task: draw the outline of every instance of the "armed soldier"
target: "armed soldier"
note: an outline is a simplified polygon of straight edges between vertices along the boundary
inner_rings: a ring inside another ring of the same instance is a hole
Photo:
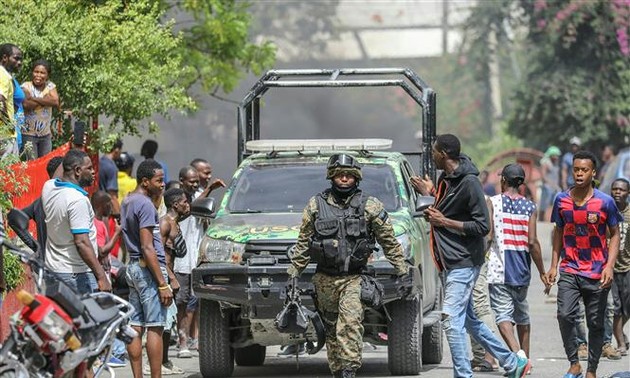
[[[394,236],[393,228],[380,201],[363,193],[357,186],[362,178],[361,167],[352,156],[345,154],[335,154],[329,159],[327,167],[327,179],[331,179],[332,187],[311,198],[303,213],[302,223],[294,253],[291,258],[292,266],[287,270],[291,281],[303,271],[312,259],[318,263],[313,282],[316,293],[316,304],[325,324],[328,362],[334,377],[355,377],[355,372],[361,365],[363,342],[363,315],[365,306],[361,301],[361,274],[364,269],[377,241],[383,248],[386,257],[396,269],[403,297],[412,292],[412,279],[401,246]]]

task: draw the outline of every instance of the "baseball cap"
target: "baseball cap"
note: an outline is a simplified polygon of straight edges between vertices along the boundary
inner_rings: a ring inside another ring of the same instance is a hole
[[[511,164],[506,165],[503,169],[500,175],[504,177],[507,181],[512,181],[519,178],[523,180],[525,179],[525,174],[524,170],[520,164],[515,163],[511,163]]]
[[[579,137],[575,136],[569,140],[570,144],[574,145],[581,146],[581,139]]]

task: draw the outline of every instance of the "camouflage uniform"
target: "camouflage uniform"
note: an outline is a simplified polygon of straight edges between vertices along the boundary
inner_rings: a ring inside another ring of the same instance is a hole
[[[361,366],[363,343],[362,338],[364,329],[362,324],[364,308],[360,300],[361,282],[360,275],[353,274],[334,276],[319,272],[312,277],[317,296],[317,306],[325,324],[327,333],[326,342],[329,367],[333,373],[348,368],[355,370]],[[399,276],[408,273],[408,267],[405,261],[401,245],[395,238],[393,228],[381,202],[375,198],[369,196],[365,208],[365,218],[375,236],[376,241],[381,245],[387,258],[395,267]],[[312,197],[303,213],[302,223],[295,250],[292,260],[292,266],[287,270],[290,276],[295,277],[299,275],[309,263],[311,258],[308,253],[311,239],[314,234],[314,223],[318,214],[316,197]],[[333,196],[328,196],[327,203],[338,208],[345,208],[350,202],[353,196],[349,196],[343,204],[336,203]]]

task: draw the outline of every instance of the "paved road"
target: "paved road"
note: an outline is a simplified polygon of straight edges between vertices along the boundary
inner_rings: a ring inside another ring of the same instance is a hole
[[[533,279],[529,293],[532,324],[532,377],[560,377],[566,372],[567,364],[555,315],[556,307],[555,303],[550,303],[542,293],[543,287],[538,279]],[[327,367],[325,350],[313,356],[300,357],[299,362],[292,358],[280,358],[275,355],[279,350],[276,346],[267,349],[267,356],[264,366],[252,368],[235,367],[234,377],[302,377],[306,378],[331,376]],[[372,348],[366,347],[364,354],[364,364],[358,375],[368,377],[389,377],[387,366],[387,351],[385,347]],[[421,373],[421,377],[432,378],[452,377],[452,365],[448,346],[445,340],[445,352],[442,364],[425,366]],[[630,371],[630,357],[623,357],[620,361],[612,361],[605,359],[600,360],[599,376],[604,377],[617,371]],[[197,355],[190,359],[177,359],[175,350],[171,349],[170,354],[174,363],[185,370],[185,377],[200,378]],[[546,268],[549,264],[551,226],[547,224],[540,224],[538,230],[545,257]],[[119,378],[132,378],[130,367],[114,369]],[[502,377],[500,371],[491,373],[476,373],[474,377]],[[630,327],[626,327],[626,334],[630,333]],[[586,362],[582,367],[586,370]]]

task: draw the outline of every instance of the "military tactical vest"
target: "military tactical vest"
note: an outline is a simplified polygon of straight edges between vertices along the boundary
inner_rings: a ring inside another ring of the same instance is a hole
[[[327,202],[328,195],[332,195],[328,190],[316,196],[318,215],[314,223],[314,234],[312,238],[309,253],[318,264],[317,271],[332,275],[359,274],[366,265],[369,257],[375,249],[375,243],[373,234],[367,223],[365,216],[365,209],[368,197],[359,191],[353,195],[348,206],[342,209],[331,205]]]

